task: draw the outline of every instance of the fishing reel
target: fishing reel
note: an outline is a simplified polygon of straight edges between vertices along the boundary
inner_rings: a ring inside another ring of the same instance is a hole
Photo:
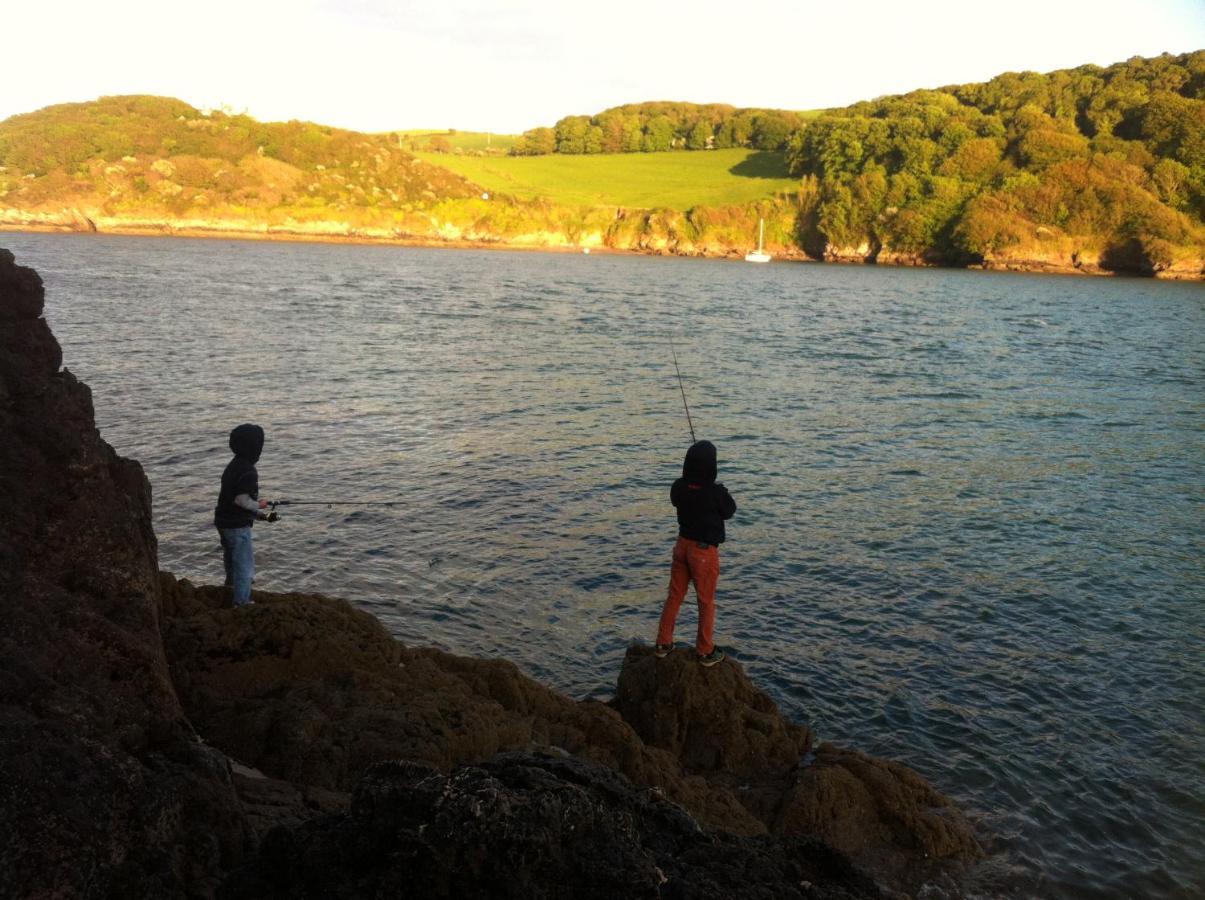
[[[279,521],[280,517],[276,511],[276,506],[279,504],[275,501],[271,501],[268,505],[269,512],[265,514],[261,511],[257,516],[257,520],[273,523]]]

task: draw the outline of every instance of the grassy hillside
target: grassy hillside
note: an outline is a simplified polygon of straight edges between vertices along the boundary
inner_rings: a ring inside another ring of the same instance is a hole
[[[0,205],[81,204],[100,207],[103,213],[205,214],[217,210],[248,217],[286,212],[302,219],[333,214],[348,215],[431,203],[440,199],[477,196],[481,189],[447,170],[424,164],[399,147],[396,137],[369,135],[304,122],[262,123],[247,116],[201,111],[171,97],[117,96],[90,102],[54,106],[0,122]]]
[[[793,190],[799,182],[789,176],[783,154],[742,149],[687,153],[643,153],[592,155],[560,155],[493,158],[420,153],[420,158],[446,168],[494,192],[505,193],[524,199],[544,198],[563,205],[688,209],[697,206],[722,206],[739,205],[767,198],[778,192]]]
[[[402,147],[412,152],[424,151],[476,155],[506,155],[515,145],[519,136],[484,132],[469,132],[451,129],[414,129],[391,132],[398,137]]]

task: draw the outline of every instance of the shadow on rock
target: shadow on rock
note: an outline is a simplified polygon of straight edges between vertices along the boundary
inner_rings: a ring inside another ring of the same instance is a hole
[[[412,763],[383,763],[370,770],[355,791],[350,813],[271,833],[255,863],[233,874],[220,892],[224,900],[264,897],[350,898],[367,896],[488,897],[500,900],[654,898],[869,898],[882,896],[871,880],[855,871],[843,856],[814,843],[768,837],[742,837],[702,830],[686,812],[654,790],[640,789],[609,769],[576,759],[534,754],[506,754],[480,766],[459,767],[449,774]]]

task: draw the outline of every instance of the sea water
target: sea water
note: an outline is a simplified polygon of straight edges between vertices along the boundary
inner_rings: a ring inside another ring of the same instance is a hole
[[[609,256],[5,233],[0,241],[47,281],[47,317],[64,348],[65,365],[92,386],[101,435],[144,465],[153,487],[161,566],[197,581],[221,581],[221,559],[211,517],[231,426],[259,422],[268,435],[259,470],[263,497],[337,502],[285,508],[281,523],[255,528],[259,588],[339,594],[378,616],[403,642],[513,660],[528,673],[573,696],[608,696],[629,643],[653,640],[676,528],[667,493],[691,438],[669,347],[674,341],[696,435],[718,444],[721,476],[740,506],[723,550],[716,637],[790,716],[821,736],[912,765],[970,812],[991,855],[967,888],[977,894],[1062,897],[1191,897],[1205,885],[1205,630],[1202,511],[1205,494],[1205,287],[1156,281]],[[688,600],[676,636],[689,645],[697,619]]]

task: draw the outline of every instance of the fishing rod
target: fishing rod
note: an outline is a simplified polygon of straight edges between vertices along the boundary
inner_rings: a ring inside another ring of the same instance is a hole
[[[373,506],[382,506],[389,507],[400,505],[402,501],[339,501],[317,500],[279,500],[268,503],[271,508],[279,506],[302,505],[343,506],[354,506],[358,507]]]
[[[499,595],[507,597],[524,606],[529,602],[529,598],[514,591],[492,585],[483,587],[480,583],[466,583],[467,579],[447,573],[437,578],[394,560],[394,565],[411,577],[434,588],[456,590],[482,598]],[[280,520],[275,510],[277,506],[293,505],[362,506],[400,506],[402,501],[390,501],[368,502],[357,504],[351,501],[289,500],[269,501],[268,507],[273,511],[263,521],[276,522]],[[427,565],[429,570],[434,570],[446,557],[476,566],[479,562],[464,555],[442,548],[430,558]]]
[[[671,335],[669,340],[675,368],[687,418],[691,436],[692,443],[697,442],[694,431],[683,383],[682,377],[679,368],[672,336]]]

